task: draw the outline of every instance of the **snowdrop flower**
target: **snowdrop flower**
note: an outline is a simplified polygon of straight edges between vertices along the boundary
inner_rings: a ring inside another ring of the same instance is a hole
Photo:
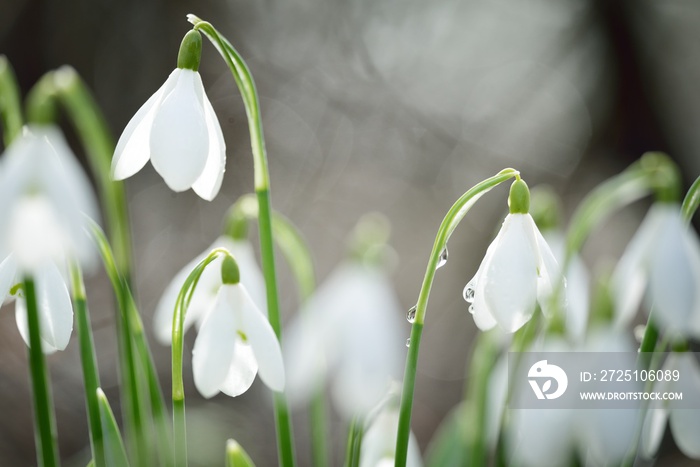
[[[2,160],[2,170],[0,174],[0,218],[7,220],[0,231],[0,249],[3,259],[0,265],[0,303],[8,297],[16,297],[16,319],[21,335],[28,344],[26,308],[21,291],[15,285],[28,275],[35,279],[43,349],[45,353],[66,349],[73,327],[73,311],[65,281],[60,272],[66,268],[68,260],[78,260],[87,269],[93,264],[95,251],[91,246],[84,231],[86,216],[97,220],[97,204],[87,178],[58,129],[52,126],[31,126],[25,128],[22,136],[9,146]]]
[[[375,417],[363,436],[359,463],[360,467],[389,467],[395,464],[395,457],[396,441],[399,418],[398,407],[392,404],[387,404]],[[417,442],[411,431],[409,439],[406,463],[406,467],[419,467],[423,466]]]
[[[112,175],[115,180],[122,180],[133,175],[143,168],[149,159],[172,191],[181,192],[191,188],[203,199],[210,201],[216,197],[221,186],[226,162],[225,145],[221,128],[212,106],[204,91],[202,81],[198,71],[201,52],[201,34],[196,31],[190,31],[184,36],[178,58],[178,65],[158,91],[146,101],[126,126],[118,142],[112,162]]]
[[[683,335],[700,336],[700,290],[697,286],[700,281],[700,241],[694,230],[682,221],[679,205],[670,203],[656,203],[650,209],[637,232],[632,239],[617,266],[612,279],[612,285],[615,292],[616,319],[619,324],[627,324],[634,316],[647,289],[649,304],[654,306],[654,320],[668,332],[676,332]]]
[[[156,338],[164,345],[170,345],[172,336],[172,320],[177,297],[188,276],[197,264],[207,256],[210,251],[216,248],[224,248],[232,254],[242,272],[241,277],[241,282],[247,289],[258,309],[266,311],[267,307],[265,285],[262,273],[256,261],[252,245],[246,240],[233,239],[227,236],[221,236],[204,252],[191,261],[177,273],[165,290],[157,306],[154,319],[154,329]],[[212,262],[209,267],[205,268],[193,293],[188,310],[186,314],[183,332],[187,330],[193,323],[200,327],[208,311],[212,309],[222,283],[219,268],[222,260],[220,256]]]
[[[664,434],[667,422],[669,422],[671,431],[675,442],[679,449],[687,456],[694,459],[700,459],[700,445],[698,441],[700,437],[700,417],[697,410],[682,408],[669,408],[665,401],[652,401],[646,415],[641,438],[641,452],[645,457],[650,458],[656,454]],[[680,392],[684,394],[695,395],[700,393],[700,367],[692,352],[675,352],[669,355],[662,369],[664,371],[678,371],[678,381],[660,381],[654,384],[653,391],[666,392]]]
[[[288,372],[288,394],[292,403],[300,404],[309,400],[319,384],[330,378],[332,382],[332,398],[340,413],[347,419],[368,413],[387,392],[392,377],[400,375],[405,348],[401,334],[403,313],[388,280],[378,266],[353,261],[343,264],[323,283],[309,300],[285,335],[285,355]]]
[[[569,465],[575,452],[579,452],[586,459],[586,465],[615,465],[622,462],[634,438],[638,424],[639,411],[632,409],[591,409],[587,410],[567,409],[518,409],[510,411],[511,422],[506,433],[511,459],[519,465],[540,467],[549,466]],[[616,329],[593,329],[586,341],[576,347],[556,336],[539,344],[531,351],[554,352],[613,352],[634,355],[634,345],[629,336]],[[507,356],[504,355],[492,376],[490,388],[492,393],[500,394],[503,404],[499,408],[501,413],[503,409],[507,387]],[[568,391],[577,391],[576,382],[570,379]],[[517,386],[514,390],[531,391],[527,386]]]
[[[507,332],[515,332],[531,318],[538,301],[546,315],[550,312],[549,303],[552,292],[562,278],[558,265],[549,247],[539,231],[529,213],[529,192],[526,183],[518,178],[511,187],[509,198],[510,212],[506,218],[497,236],[488,248],[476,274],[464,289],[464,299],[470,303],[469,310],[473,315],[477,327],[484,331],[491,329],[497,325]]]
[[[258,371],[263,382],[274,391],[283,391],[285,384],[285,375],[279,342],[268,320],[253,301],[240,279],[239,269],[232,257],[226,255],[221,263],[221,284],[211,309],[207,312],[196,339],[193,350],[193,372],[195,385],[202,396],[209,398],[221,392],[233,397],[243,394],[252,384]]]

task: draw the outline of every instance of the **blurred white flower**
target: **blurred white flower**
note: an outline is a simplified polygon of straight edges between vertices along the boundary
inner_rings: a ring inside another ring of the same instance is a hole
[[[700,240],[693,229],[685,224],[681,218],[678,204],[656,203],[651,208],[619,261],[612,279],[612,284],[615,295],[616,321],[620,324],[626,324],[633,319],[646,290],[649,303],[654,309],[654,321],[666,331],[679,333],[683,335],[700,336],[700,290],[697,286],[700,281]]]
[[[487,250],[486,254],[476,274],[464,289],[464,298],[470,303],[469,310],[473,315],[476,324],[483,332],[499,325],[505,332],[515,332],[532,317],[537,301],[547,315],[549,311],[549,302],[552,292],[558,281],[563,280],[559,267],[549,247],[536,226],[530,214],[512,213],[506,217],[498,234]]]
[[[589,318],[590,288],[589,274],[584,263],[578,255],[574,255],[564,274],[566,281],[565,295],[566,299],[566,313],[565,326],[567,334],[574,342],[581,343],[585,336]],[[559,265],[563,263],[565,256],[565,240],[563,234],[557,230],[546,230],[543,235]]]
[[[653,458],[657,452],[665,431],[668,421],[675,442],[679,449],[687,456],[694,459],[700,459],[700,445],[698,441],[700,437],[700,410],[681,408],[669,408],[666,401],[652,401],[646,414],[641,439],[641,452],[646,458]],[[657,381],[652,390],[662,392],[678,392],[690,395],[696,395],[700,393],[700,367],[692,352],[674,352],[669,355],[662,368],[664,372],[677,370],[679,375],[678,381]]]
[[[359,467],[387,467],[394,466],[397,434],[399,419],[398,407],[388,403],[374,418],[363,436],[359,463]],[[409,438],[406,467],[419,467],[423,465],[418,444],[411,431]]]
[[[262,381],[273,391],[283,391],[285,384],[285,374],[280,346],[276,336],[266,317],[258,308],[248,294],[243,283],[221,285],[211,311],[207,313],[196,338],[193,350],[193,372],[195,385],[202,396],[209,398],[221,392],[233,397],[243,394],[252,384],[256,374],[259,370]]]
[[[163,344],[168,346],[171,342],[173,314],[177,297],[188,276],[199,262],[204,259],[214,248],[224,248],[229,251],[237,262],[241,275],[240,280],[249,292],[254,302],[260,310],[266,312],[267,308],[265,285],[262,274],[256,260],[252,245],[246,240],[235,240],[227,236],[221,236],[204,252],[191,261],[177,273],[165,290],[156,308],[154,320],[154,330],[156,338]],[[191,300],[185,319],[184,332],[194,323],[199,327],[216,300],[217,294],[222,284],[220,269],[222,258],[218,257],[204,270],[194,291]]]
[[[510,411],[511,422],[508,427],[507,437],[511,460],[517,460],[518,465],[538,467],[569,465],[578,451],[586,461],[586,465],[615,465],[622,462],[634,438],[638,424],[639,411],[632,409],[599,409],[587,410],[565,409],[519,409]],[[622,352],[633,356],[634,346],[629,336],[617,330],[604,329],[600,330],[593,329],[586,341],[579,346],[557,339],[545,341],[530,351],[555,352]],[[505,354],[498,366],[500,372],[492,374],[490,390],[501,394],[503,403],[497,407],[499,414],[503,410],[508,379],[504,369],[507,367]],[[569,391],[576,390],[574,381],[570,380]],[[530,391],[529,387],[519,387],[513,389]]]
[[[391,379],[400,375],[406,347],[401,336],[403,314],[388,279],[378,267],[352,262],[348,262],[339,267],[318,289],[285,334],[284,346],[288,380],[288,394],[292,403],[299,404],[307,402],[318,386],[328,379],[332,380],[332,394],[333,400],[340,413],[347,419],[368,413],[387,392]]]
[[[218,193],[222,183],[226,160],[225,145],[221,128],[212,106],[205,92],[199,72],[193,70],[177,68],[170,75],[163,85],[146,102],[130,120],[119,139],[112,162],[112,176],[116,181],[130,177],[142,169],[150,158],[155,169],[163,178],[170,189],[179,192],[192,188],[203,199],[212,201]]]
[[[83,229],[86,224],[85,215],[94,220],[98,219],[97,203],[88,179],[58,129],[52,126],[26,126],[23,135],[9,146],[2,160],[0,175],[0,217],[6,221],[0,231],[0,251],[4,257],[13,252],[19,269],[30,272],[49,260],[62,265],[68,259],[77,260],[87,267],[94,262],[96,253]]]
[[[95,252],[85,232],[86,216],[96,220],[98,215],[97,204],[88,179],[58,129],[52,126],[25,127],[22,135],[9,146],[2,160],[0,175],[0,218],[7,220],[0,230],[0,252],[4,259],[0,265],[0,301],[16,296],[16,320],[23,339],[28,344],[26,308],[21,290],[14,286],[26,276],[34,277],[36,290],[43,350],[47,353],[66,349],[73,326],[73,310],[63,274],[69,261],[78,261],[88,270],[95,262]]]

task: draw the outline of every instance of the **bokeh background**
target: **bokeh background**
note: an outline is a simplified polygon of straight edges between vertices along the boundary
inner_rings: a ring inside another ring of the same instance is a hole
[[[531,186],[546,182],[562,196],[566,220],[579,199],[591,188],[650,150],[665,150],[681,165],[687,187],[700,171],[700,3],[689,0],[470,0],[297,0],[219,1],[1,0],[0,5],[0,51],[13,63],[24,94],[43,73],[67,63],[75,67],[93,90],[116,137],[143,102],[160,86],[175,65],[180,39],[190,27],[184,16],[190,12],[211,21],[247,59],[258,85],[267,140],[274,207],[293,220],[312,246],[319,278],[323,279],[344,258],[348,234],[363,212],[380,211],[391,220],[398,263],[390,273],[404,309],[414,305],[437,227],[452,202],[474,183],[506,167],[517,167]],[[173,194],[150,166],[126,182],[134,238],[136,294],[147,326],[159,297],[172,275],[216,238],[228,205],[252,189],[252,164],[244,108],[229,71],[206,40],[200,72],[229,146],[227,172],[221,194],[209,204],[190,192]],[[506,209],[506,186],[481,199],[450,240],[448,264],[439,271],[431,296],[418,372],[412,427],[423,449],[463,392],[464,373],[476,329],[460,294],[473,274]],[[186,357],[190,449],[195,465],[220,465],[226,437],[236,437],[260,466],[275,464],[274,429],[269,392],[257,381],[250,392],[234,400],[223,395],[206,402],[195,391]],[[0,309],[0,466],[29,465],[35,463],[25,347],[16,329],[12,305]],[[50,357],[61,453],[67,465],[84,465],[88,458],[87,430],[77,342],[75,338],[66,351]],[[89,278],[88,293],[103,384],[113,406],[119,405],[112,293],[102,272]],[[613,218],[587,245],[583,255],[593,272],[610,266],[636,228],[647,205],[640,203]],[[287,266],[279,259],[284,322],[297,313],[298,299]],[[300,465],[308,464],[307,419],[303,409],[294,413]],[[153,343],[166,394],[169,387],[169,349]],[[332,428],[336,461],[341,453],[345,427],[335,416]],[[63,125],[71,142],[77,143],[69,125]],[[673,448],[666,446],[667,458],[675,459]],[[81,147],[72,145],[82,159]]]

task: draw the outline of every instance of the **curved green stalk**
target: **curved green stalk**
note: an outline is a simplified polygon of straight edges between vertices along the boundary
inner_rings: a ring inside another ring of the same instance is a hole
[[[700,177],[698,177],[692,185],[688,191],[683,201],[681,210],[683,218],[689,223],[700,205]]]
[[[196,286],[205,268],[220,255],[229,255],[228,251],[222,248],[218,248],[213,250],[194,268],[185,281],[178,295],[175,306],[172,325],[172,389],[173,411],[174,451],[174,465],[178,467],[187,465],[187,445],[185,411],[184,399],[185,399],[182,371],[183,364],[184,330],[185,315]]]
[[[100,386],[100,382],[88,309],[82,272],[77,264],[72,264],[71,272],[72,295],[75,313],[75,318],[79,342],[88,416],[91,446],[93,461],[96,467],[105,467],[104,444],[99,405],[97,397],[97,390]]]
[[[2,121],[3,140],[6,148],[10,145],[13,140],[21,134],[23,123],[21,104],[20,92],[14,71],[6,56],[0,54],[0,118]]]
[[[57,444],[56,425],[49,378],[42,347],[38,308],[34,282],[31,277],[25,277],[23,285],[26,304],[29,335],[29,359],[33,398],[35,438],[37,453],[38,465],[42,467],[52,467],[60,465]]]
[[[254,81],[248,67],[236,50],[210,23],[203,21],[193,15],[188,15],[188,19],[196,29],[204,33],[217,49],[229,67],[243,98],[248,120],[254,164],[254,184],[258,202],[259,215],[258,219],[263,273],[266,284],[269,322],[281,342],[281,328],[273,244],[272,221],[269,174],[258,98]],[[293,442],[293,434],[290,415],[285,395],[277,392],[274,395],[274,404],[279,458],[282,466],[289,467],[295,465],[295,458]]]
[[[403,384],[397,439],[395,465],[398,467],[406,465],[410,427],[410,423],[419,349],[429,296],[432,285],[441,254],[456,227],[479,198],[496,186],[516,176],[520,173],[513,169],[505,169],[495,175],[477,184],[460,197],[450,209],[440,225],[430,256],[416,306],[416,318],[412,326]]]

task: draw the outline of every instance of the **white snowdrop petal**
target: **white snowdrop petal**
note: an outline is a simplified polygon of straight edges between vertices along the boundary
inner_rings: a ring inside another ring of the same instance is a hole
[[[526,230],[529,228],[524,214],[509,214],[503,224],[498,241],[488,264],[486,264],[479,280],[484,283],[483,294],[489,311],[503,329],[509,332],[514,332],[527,322],[534,313],[537,289],[537,260]]]
[[[469,311],[473,316],[476,326],[483,331],[488,331],[498,324],[496,320],[489,309],[485,299],[485,288],[486,282],[483,278],[483,272],[490,262],[494,252],[500,240],[502,228],[487,249],[486,253],[475,275],[468,284],[476,285],[473,296],[474,300],[470,306]]]
[[[69,342],[73,327],[73,309],[68,289],[57,267],[49,262],[37,272],[35,278],[37,301],[39,311],[42,340],[57,350],[64,350]]]
[[[148,161],[150,156],[150,141],[153,118],[160,102],[165,94],[170,93],[177,82],[181,69],[175,69],[169,76],[163,85],[145,102],[128,123],[118,141],[111,166],[112,176],[115,180],[122,180],[131,176],[141,170]]]
[[[248,390],[253,383],[258,370],[258,365],[251,346],[242,342],[241,339],[236,339],[236,341],[233,353],[233,358],[225,380],[221,387],[222,392],[232,397],[235,397],[244,393]]]
[[[518,409],[511,411],[512,421],[507,436],[510,463],[515,462],[521,466],[544,467],[556,467],[569,464],[574,449],[571,416],[570,410],[562,409],[553,410],[543,409]]]
[[[691,261],[691,255],[688,250],[693,247],[687,229],[682,224],[679,213],[667,218],[667,221],[660,230],[651,258],[649,284],[649,296],[651,303],[656,311],[655,318],[661,326],[669,331],[687,334],[689,322],[696,307],[698,291],[696,286],[700,280]],[[699,248],[696,242],[694,247]]]
[[[223,293],[223,287],[218,293],[214,307],[207,315],[196,338],[193,350],[193,373],[195,385],[202,396],[206,398],[212,397],[218,393],[226,380],[233,358],[238,324],[232,307],[240,304],[231,303],[227,294]]]
[[[540,259],[538,260],[537,299],[545,316],[551,316],[555,310],[550,309],[553,305],[551,295],[559,287],[565,286],[564,280],[561,269],[548,243],[540,232],[530,214],[525,214],[525,224],[531,225],[531,230],[527,230],[528,235],[532,234],[535,240],[534,245],[535,251],[539,253]],[[559,310],[565,311],[567,307],[565,289],[563,291],[560,297],[557,305]]]
[[[225,143],[219,121],[201,83],[201,77],[196,73],[196,80],[200,82],[198,88],[202,89],[202,98],[209,141],[209,149],[205,167],[202,173],[192,186],[193,190],[201,197],[206,200],[210,201],[214,199],[220,190],[225,170],[226,158],[226,150]]]
[[[10,253],[0,264],[0,307],[5,300],[6,300],[11,288],[17,283],[17,264],[14,256]]]
[[[279,392],[284,390],[285,382],[285,374],[281,350],[275,333],[268,321],[252,300],[243,286],[239,285],[229,286],[225,285],[221,287],[228,290],[230,295],[239,294],[241,299],[240,315],[241,319],[240,330],[245,333],[257,360],[261,379],[271,390]]]
[[[700,437],[700,410],[694,409],[672,409],[669,416],[671,429],[675,443],[686,456],[695,459],[700,459],[700,445],[698,441]],[[673,354],[675,367],[679,370],[681,377],[672,387],[672,391],[687,394],[700,394],[700,366],[691,352]]]
[[[195,71],[182,69],[173,90],[164,96],[153,118],[150,141],[151,161],[155,169],[163,178],[170,189],[179,192],[189,189],[202,173],[206,164],[209,147],[209,140],[201,94],[196,87],[202,84],[196,81]]]
[[[305,404],[321,383],[326,370],[326,364],[322,342],[320,337],[324,331],[317,326],[315,321],[305,316],[300,316],[285,332],[283,344],[284,349],[283,355],[286,372],[286,392],[290,405],[297,406]]]
[[[625,250],[616,267],[611,280],[614,293],[615,305],[615,323],[619,326],[623,326],[629,323],[635,316],[644,294],[648,278],[649,254],[652,250],[658,230],[663,224],[667,215],[667,207],[657,205],[652,206]]]
[[[667,410],[660,407],[660,404],[652,402],[649,409],[646,414],[641,436],[640,445],[641,454],[646,458],[652,458],[656,455],[663,437],[668,419],[669,414]]]

